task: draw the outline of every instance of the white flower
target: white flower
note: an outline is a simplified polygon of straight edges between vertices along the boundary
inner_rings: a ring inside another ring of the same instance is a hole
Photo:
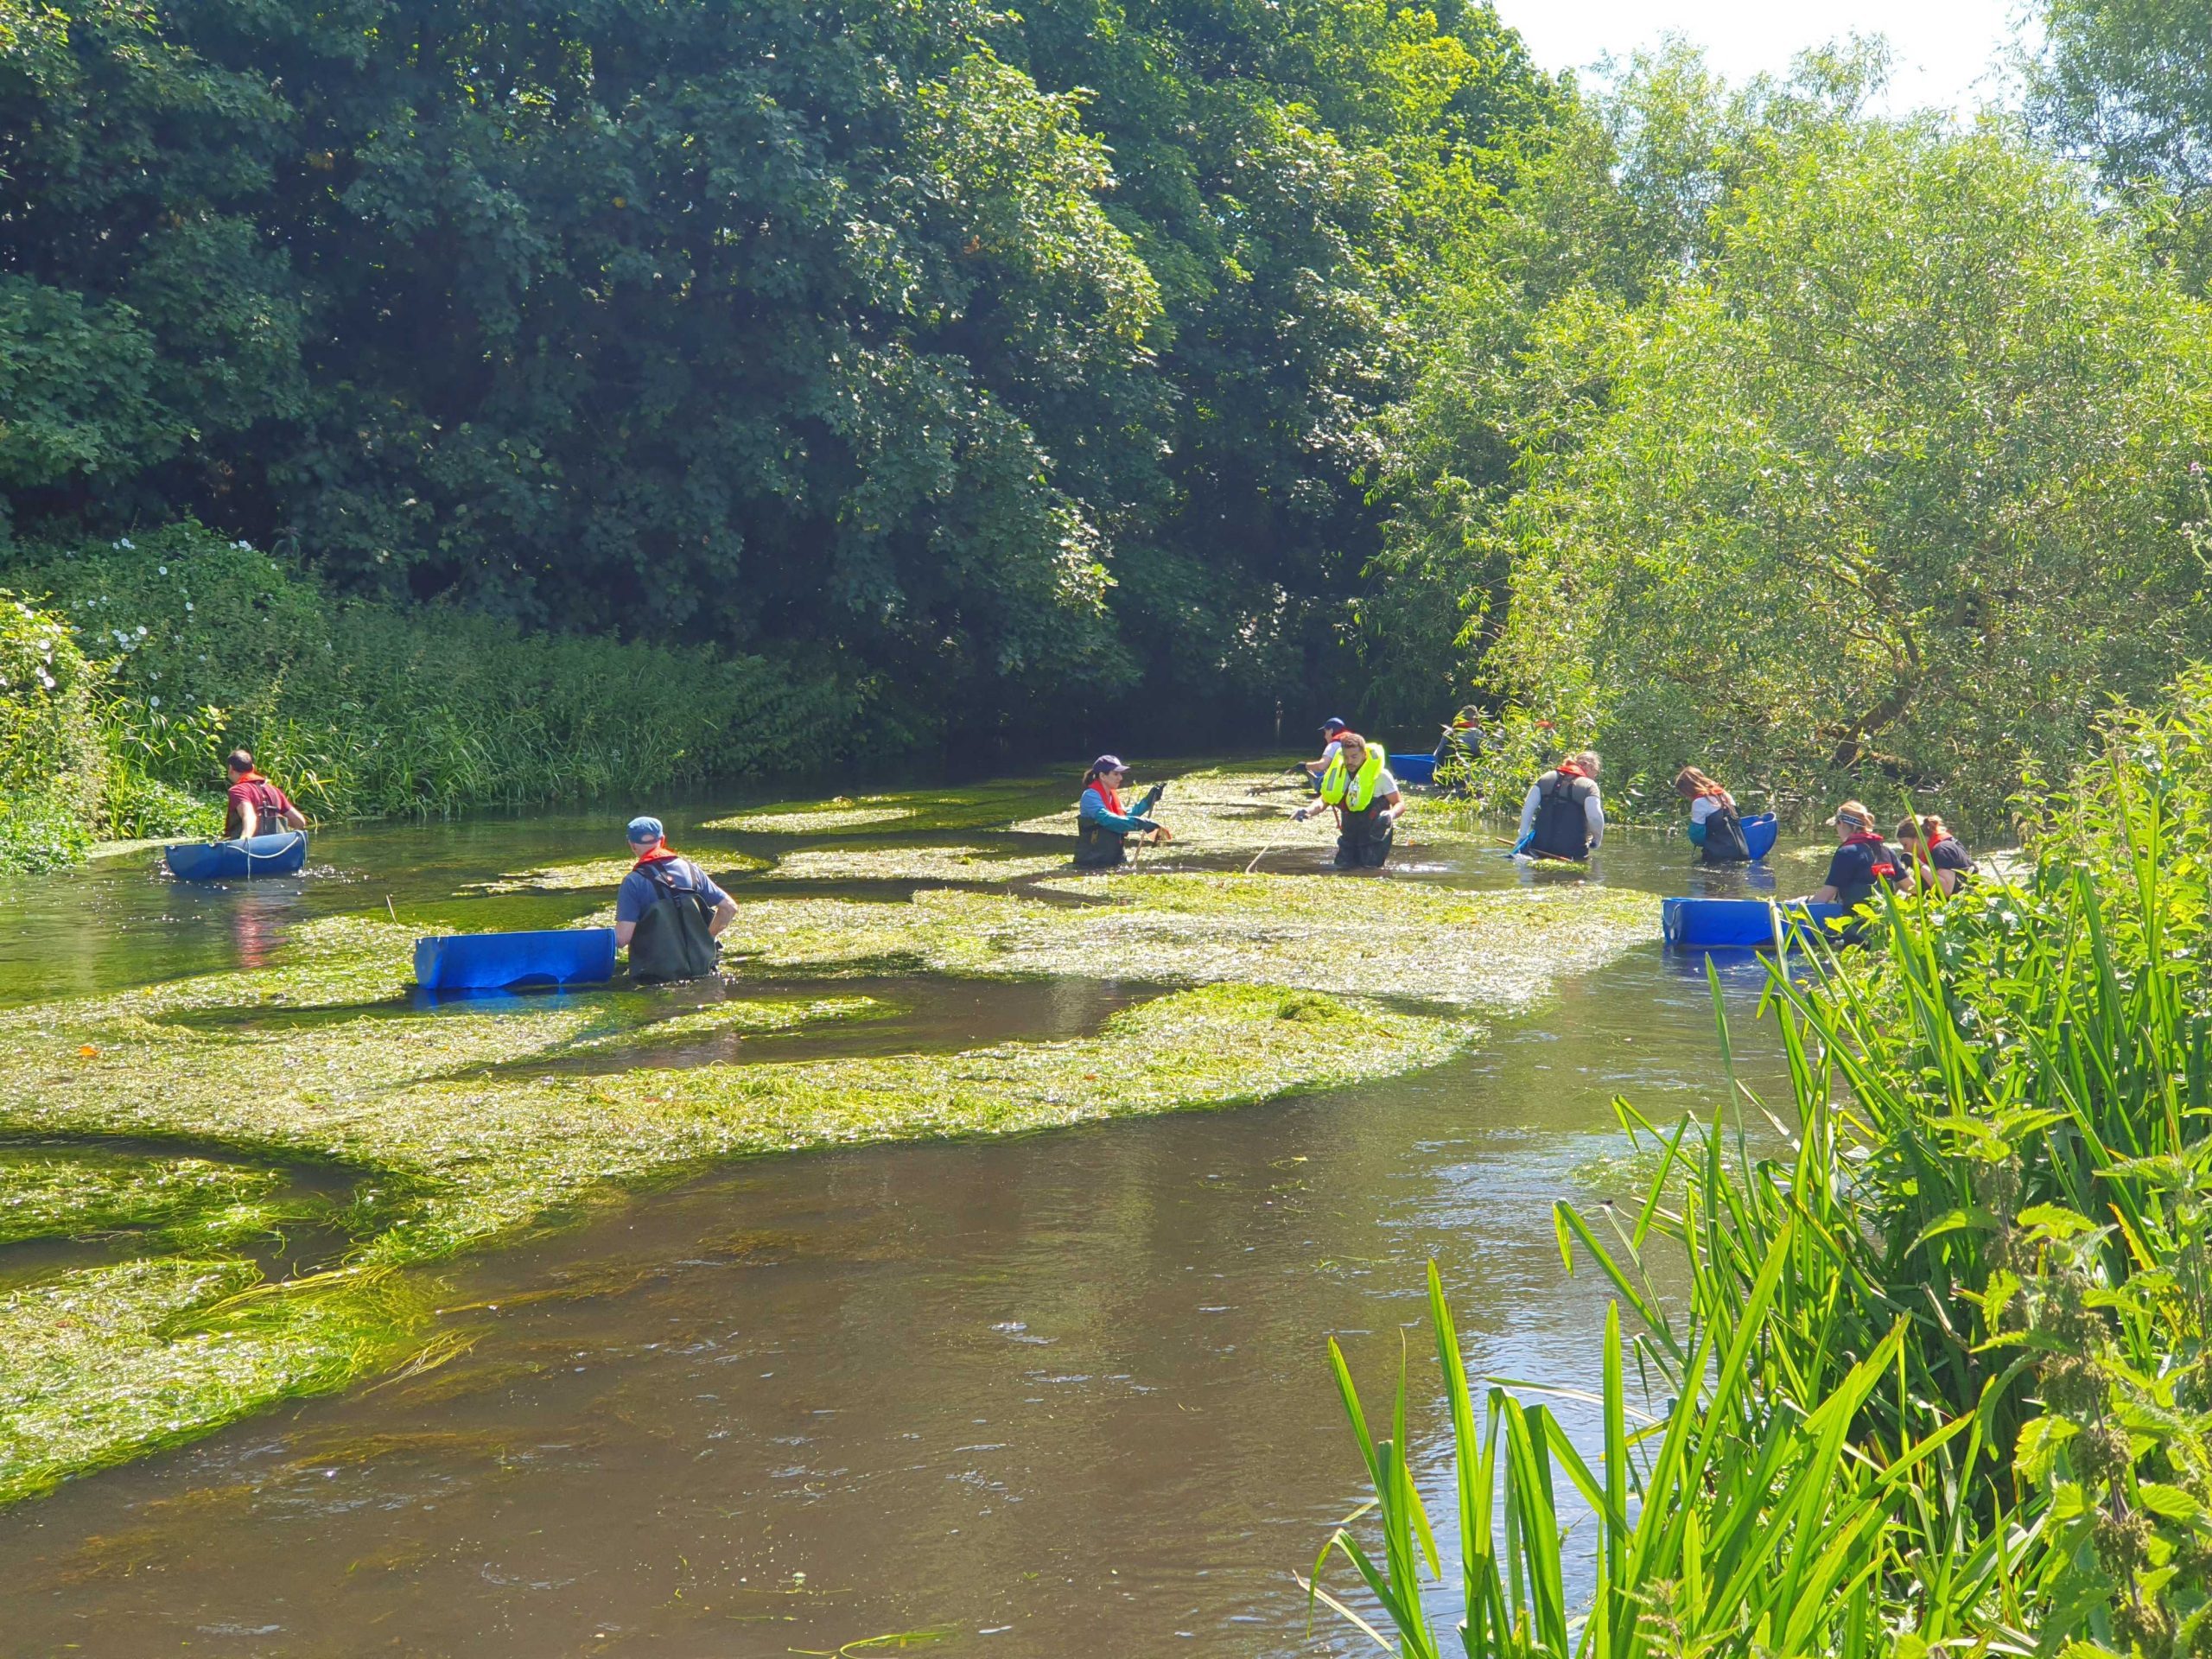
[[[168,567],[165,564],[157,565],[157,574],[165,577],[168,573]]]
[[[150,708],[158,709],[161,705],[161,699],[157,695],[149,697],[149,704]]]
[[[134,547],[133,543],[128,538],[120,538],[117,544],[120,548],[129,550]]]
[[[194,607],[192,602],[188,601],[185,605],[184,608],[188,613],[193,612]]]
[[[143,638],[148,633],[148,627],[144,625],[140,625],[136,628],[136,632],[138,637]]]

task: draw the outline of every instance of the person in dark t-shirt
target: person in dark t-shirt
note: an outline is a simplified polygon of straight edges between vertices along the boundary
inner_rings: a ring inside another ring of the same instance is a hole
[[[1830,821],[1838,831],[1839,845],[1830,861],[1824,884],[1810,896],[1814,903],[1840,905],[1848,911],[1872,899],[1879,887],[1898,886],[1903,878],[1904,855],[1880,836],[1871,811],[1860,803],[1847,800]]]
[[[1924,887],[1931,883],[1946,897],[1953,895],[1976,874],[1976,865],[1961,842],[1949,831],[1940,816],[1908,816],[1896,826],[1897,840],[1904,852],[1916,885]]]
[[[233,751],[226,762],[231,782],[226,796],[226,838],[244,840],[286,830],[303,830],[307,821],[287,795],[257,770],[251,752],[242,748]]]

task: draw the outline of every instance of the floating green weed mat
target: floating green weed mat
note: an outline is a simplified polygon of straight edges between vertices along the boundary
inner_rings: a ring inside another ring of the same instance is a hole
[[[226,1214],[245,1207],[257,1211],[285,1185],[280,1171],[200,1159],[104,1154],[74,1148],[0,1147],[0,1244],[50,1236],[79,1236],[120,1230],[158,1227],[208,1213]]]
[[[864,974],[918,970],[982,977],[1072,976],[1187,983],[1268,983],[1344,995],[1397,996],[1458,1006],[1518,1008],[1543,995],[1560,976],[1590,971],[1632,945],[1657,938],[1658,900],[1644,894],[1592,886],[1472,893],[1423,885],[1309,876],[1126,873],[1046,878],[1039,891],[1102,901],[1077,906],[1005,894],[931,889],[899,903],[830,899],[779,899],[744,905],[730,936],[753,952],[747,964],[780,973]]]
[[[1064,786],[1049,780],[1001,781],[958,789],[931,789],[810,802],[777,804],[709,821],[701,827],[709,830],[770,834],[819,835],[845,830],[951,831],[1005,827],[1016,818],[1033,813],[1058,792],[1071,801],[1081,786],[1073,776]]]
[[[1324,856],[1334,848],[1333,824],[1325,814],[1300,825],[1292,818],[1295,810],[1316,798],[1309,785],[1287,772],[1220,766],[1174,776],[1154,815],[1175,837],[1167,849],[1145,854],[1147,859],[1187,854],[1211,856],[1248,855],[1276,849],[1286,862],[1294,862],[1302,851]],[[1398,836],[1402,844],[1485,844],[1494,837],[1494,827],[1453,814],[1434,803],[1416,797]],[[1015,823],[1012,829],[1020,833],[1064,836],[1072,849],[1078,819],[1072,802],[1065,810]]]
[[[970,846],[878,846],[861,848],[813,849],[790,853],[776,862],[774,872],[779,880],[843,881],[959,882],[975,884],[1001,884],[1071,868],[1072,854],[1014,856]]]
[[[466,885],[461,892],[489,895],[582,891],[615,887],[635,867],[635,860],[625,855],[505,873],[495,878]],[[718,851],[700,855],[696,861],[715,875],[754,874],[772,868],[770,860],[736,851]]]
[[[558,1218],[612,1189],[664,1179],[715,1158],[877,1140],[1035,1128],[1108,1116],[1232,1103],[1433,1065],[1474,1039],[1474,1025],[1279,988],[1211,986],[1122,1011],[1096,1036],[1068,1042],[1010,1042],[962,1054],[719,1065],[619,1075],[520,1074],[573,1052],[606,1053],[710,1031],[781,1031],[887,1012],[890,1005],[862,996],[786,995],[700,1005],[673,994],[612,990],[392,1017],[412,946],[411,929],[353,920],[297,929],[293,964],[0,1013],[0,1124],[21,1133],[162,1137],[276,1162],[326,1162],[359,1172],[357,1203],[331,1218],[362,1240],[346,1271],[292,1284],[263,1284],[252,1262],[218,1255],[87,1268],[26,1287],[0,1307],[0,1498],[39,1490],[63,1474],[194,1434],[286,1395],[333,1386],[400,1352],[422,1313],[373,1269],[408,1267]]]

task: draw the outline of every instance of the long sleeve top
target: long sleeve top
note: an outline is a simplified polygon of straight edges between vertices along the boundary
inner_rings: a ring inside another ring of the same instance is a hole
[[[1107,804],[1100,791],[1093,788],[1085,788],[1080,798],[1078,809],[1079,822],[1087,824],[1096,824],[1114,833],[1128,834],[1156,827],[1146,815],[1158,798],[1155,792],[1150,792],[1139,802],[1134,813],[1125,814],[1115,812]]]

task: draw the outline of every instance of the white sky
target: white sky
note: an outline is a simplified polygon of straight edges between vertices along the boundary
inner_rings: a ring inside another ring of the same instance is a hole
[[[1885,35],[1900,58],[1888,102],[1892,112],[1930,105],[1967,113],[1998,93],[1998,82],[1988,78],[1993,59],[2012,41],[2017,0],[1496,0],[1503,21],[1519,30],[1538,62],[1548,70],[1584,69],[1608,54],[1624,60],[1634,49],[1656,44],[1664,33],[1678,33],[1704,47],[1714,68],[1732,82],[1759,72],[1784,72],[1795,53],[1856,32]]]

